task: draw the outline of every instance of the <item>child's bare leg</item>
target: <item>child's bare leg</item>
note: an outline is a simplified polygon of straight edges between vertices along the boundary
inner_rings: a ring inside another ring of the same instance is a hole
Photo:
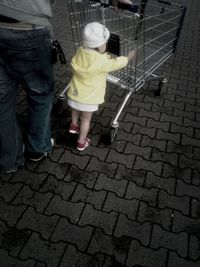
[[[89,131],[91,118],[93,113],[94,112],[81,112],[80,120],[81,120],[80,128],[79,139],[78,137],[78,142],[82,144],[83,142],[84,144],[85,140],[87,137]]]
[[[71,112],[72,116],[72,124],[74,125],[78,125],[79,115],[80,117],[80,111],[76,110],[77,109],[72,108]]]

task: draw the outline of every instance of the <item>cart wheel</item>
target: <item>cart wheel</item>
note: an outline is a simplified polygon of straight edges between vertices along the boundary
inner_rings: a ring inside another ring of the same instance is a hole
[[[56,114],[62,114],[62,113],[64,109],[64,101],[62,99],[58,99],[54,106],[54,110]]]
[[[167,81],[166,77],[164,80],[160,80],[158,85],[158,89],[155,91],[154,92],[155,97],[156,96],[160,96],[161,92],[162,89],[164,85]]]
[[[118,131],[118,127],[113,128],[115,127],[111,127],[110,132],[110,143],[113,143],[115,139],[115,138],[117,135]]]

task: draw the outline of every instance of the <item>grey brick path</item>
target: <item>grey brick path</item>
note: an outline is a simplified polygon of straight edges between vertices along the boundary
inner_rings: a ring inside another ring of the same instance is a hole
[[[160,97],[154,98],[151,94],[139,93],[130,100],[120,119],[120,128],[115,142],[111,145],[106,144],[105,134],[124,93],[112,87],[108,89],[105,103],[94,117],[91,126],[92,146],[82,153],[78,153],[74,147],[75,141],[67,132],[70,116],[66,103],[63,113],[52,117],[53,133],[56,139],[56,144],[52,157],[38,164],[28,164],[15,175],[0,175],[0,267],[20,266],[41,267],[45,266],[84,267],[200,267],[200,261],[200,105],[200,15],[200,0],[189,0],[185,19],[176,54],[161,67],[160,71],[170,75],[169,81],[165,86]],[[57,0],[54,10],[53,24],[55,35],[61,42],[69,62],[72,55],[72,39],[64,0]],[[70,68],[57,63],[55,71],[56,79],[56,92],[62,90],[70,78]],[[17,96],[17,110],[22,128],[26,120],[26,102],[24,93],[22,89]]]

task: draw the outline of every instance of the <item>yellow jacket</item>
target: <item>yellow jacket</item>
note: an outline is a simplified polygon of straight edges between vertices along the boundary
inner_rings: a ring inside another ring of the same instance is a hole
[[[74,57],[73,57],[71,65],[72,65],[73,76],[71,81],[71,85],[68,91],[68,97],[71,99],[81,103],[88,104],[100,104],[104,102],[105,91],[106,87],[106,75],[110,72],[118,70],[124,67],[128,64],[128,58],[123,56],[118,57],[112,60],[106,52],[102,54],[95,50],[90,50],[86,48],[80,47],[77,51]]]

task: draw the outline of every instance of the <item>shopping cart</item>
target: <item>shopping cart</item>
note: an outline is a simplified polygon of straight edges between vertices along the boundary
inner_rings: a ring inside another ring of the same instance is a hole
[[[164,84],[167,80],[165,76],[158,76],[153,72],[157,69],[174,53],[176,48],[186,9],[184,6],[160,0],[143,0],[137,3],[139,6],[139,13],[134,13],[123,10],[116,10],[110,6],[106,7],[98,3],[86,0],[68,0],[67,3],[70,19],[73,42],[75,51],[82,43],[82,34],[84,26],[88,23],[96,21],[104,24],[109,30],[111,34],[107,47],[108,52],[113,57],[121,55],[127,55],[128,51],[135,50],[136,55],[135,60],[130,63],[123,69],[112,73],[107,76],[107,81],[118,85],[120,89],[127,90],[125,97],[118,110],[115,117],[110,124],[110,141],[113,142],[116,136],[119,126],[118,119],[127,102],[131,95],[135,93],[143,87],[145,83],[154,80],[158,80],[158,88],[155,92],[155,95],[159,95]],[[70,85],[68,85],[58,96],[59,100],[63,101]]]

